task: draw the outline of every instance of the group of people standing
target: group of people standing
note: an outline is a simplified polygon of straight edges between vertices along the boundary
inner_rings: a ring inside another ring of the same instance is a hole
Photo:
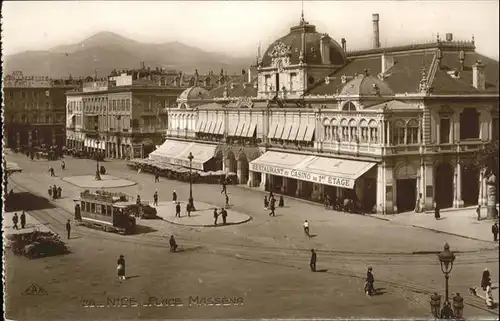
[[[272,190],[269,195],[269,199],[267,196],[264,196],[264,209],[267,209],[271,211],[269,214],[269,216],[275,216],[276,202],[276,200],[274,196]],[[280,208],[284,207],[284,199],[282,195],[280,195],[278,205]]]
[[[12,219],[13,223],[13,228],[17,230],[19,230],[19,228],[18,224],[20,220],[21,228],[22,229],[24,229],[26,225],[26,216],[25,211],[22,211],[22,213],[20,217],[19,217],[17,213],[15,213]]]
[[[228,213],[225,208],[221,208],[219,213],[217,209],[218,208],[214,208],[213,214],[214,218],[214,225],[217,225],[218,217],[222,215],[223,225],[226,225],[227,223],[227,219]]]
[[[53,186],[49,186],[48,191],[49,196],[53,199],[57,199],[61,198],[62,193],[62,189],[60,186],[58,187],[54,184]]]

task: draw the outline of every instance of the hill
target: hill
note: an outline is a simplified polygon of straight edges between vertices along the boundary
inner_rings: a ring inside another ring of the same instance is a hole
[[[4,57],[4,72],[9,73],[16,70],[22,70],[25,75],[60,77],[65,77],[70,74],[74,77],[81,77],[93,75],[95,70],[99,76],[106,76],[114,69],[120,70],[138,68],[143,61],[146,66],[180,70],[190,73],[197,69],[203,74],[211,70],[217,72],[221,69],[228,70],[228,73],[240,73],[242,68],[247,68],[253,62],[251,58],[236,58],[223,53],[210,52],[178,42],[171,42],[159,44],[143,43],[127,38],[111,32],[100,32],[74,44],[57,46],[45,51],[28,51],[10,55]]]

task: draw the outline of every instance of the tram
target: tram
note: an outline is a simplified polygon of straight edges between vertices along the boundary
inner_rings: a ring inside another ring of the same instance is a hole
[[[136,227],[136,218],[127,210],[133,203],[126,194],[109,192],[101,190],[93,192],[86,190],[80,193],[80,199],[74,200],[78,202],[75,209],[75,217],[79,225],[83,225],[92,228],[100,229],[109,232],[117,232],[123,234],[131,234],[135,233]]]

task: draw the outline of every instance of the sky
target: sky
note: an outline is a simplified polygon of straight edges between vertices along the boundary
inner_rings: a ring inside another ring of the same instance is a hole
[[[302,5],[301,1],[140,1],[35,1],[2,1],[2,28],[3,54],[10,54],[28,50],[45,50],[58,45],[76,43],[100,31],[110,31],[141,42],[159,43],[177,41],[209,51],[223,52],[236,56],[252,57],[256,55],[259,42],[262,43],[262,52],[276,39],[287,34],[291,26],[299,24]],[[380,41],[383,47],[435,40],[438,32],[443,39],[446,33],[453,33],[455,40],[471,40],[473,34],[476,42],[476,51],[492,58],[499,59],[499,1],[469,1],[303,1],[305,20],[316,26],[318,32],[327,33],[340,43],[340,38],[346,38],[348,50],[371,48],[372,13],[380,14]]]

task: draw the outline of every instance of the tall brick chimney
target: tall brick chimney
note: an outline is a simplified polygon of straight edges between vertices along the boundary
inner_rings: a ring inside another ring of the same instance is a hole
[[[373,49],[375,49],[380,48],[379,33],[379,14],[372,14],[373,30],[373,34],[372,45]]]
[[[485,79],[484,66],[481,61],[482,60],[477,60],[475,64],[473,66],[473,87],[480,90],[485,90]]]

